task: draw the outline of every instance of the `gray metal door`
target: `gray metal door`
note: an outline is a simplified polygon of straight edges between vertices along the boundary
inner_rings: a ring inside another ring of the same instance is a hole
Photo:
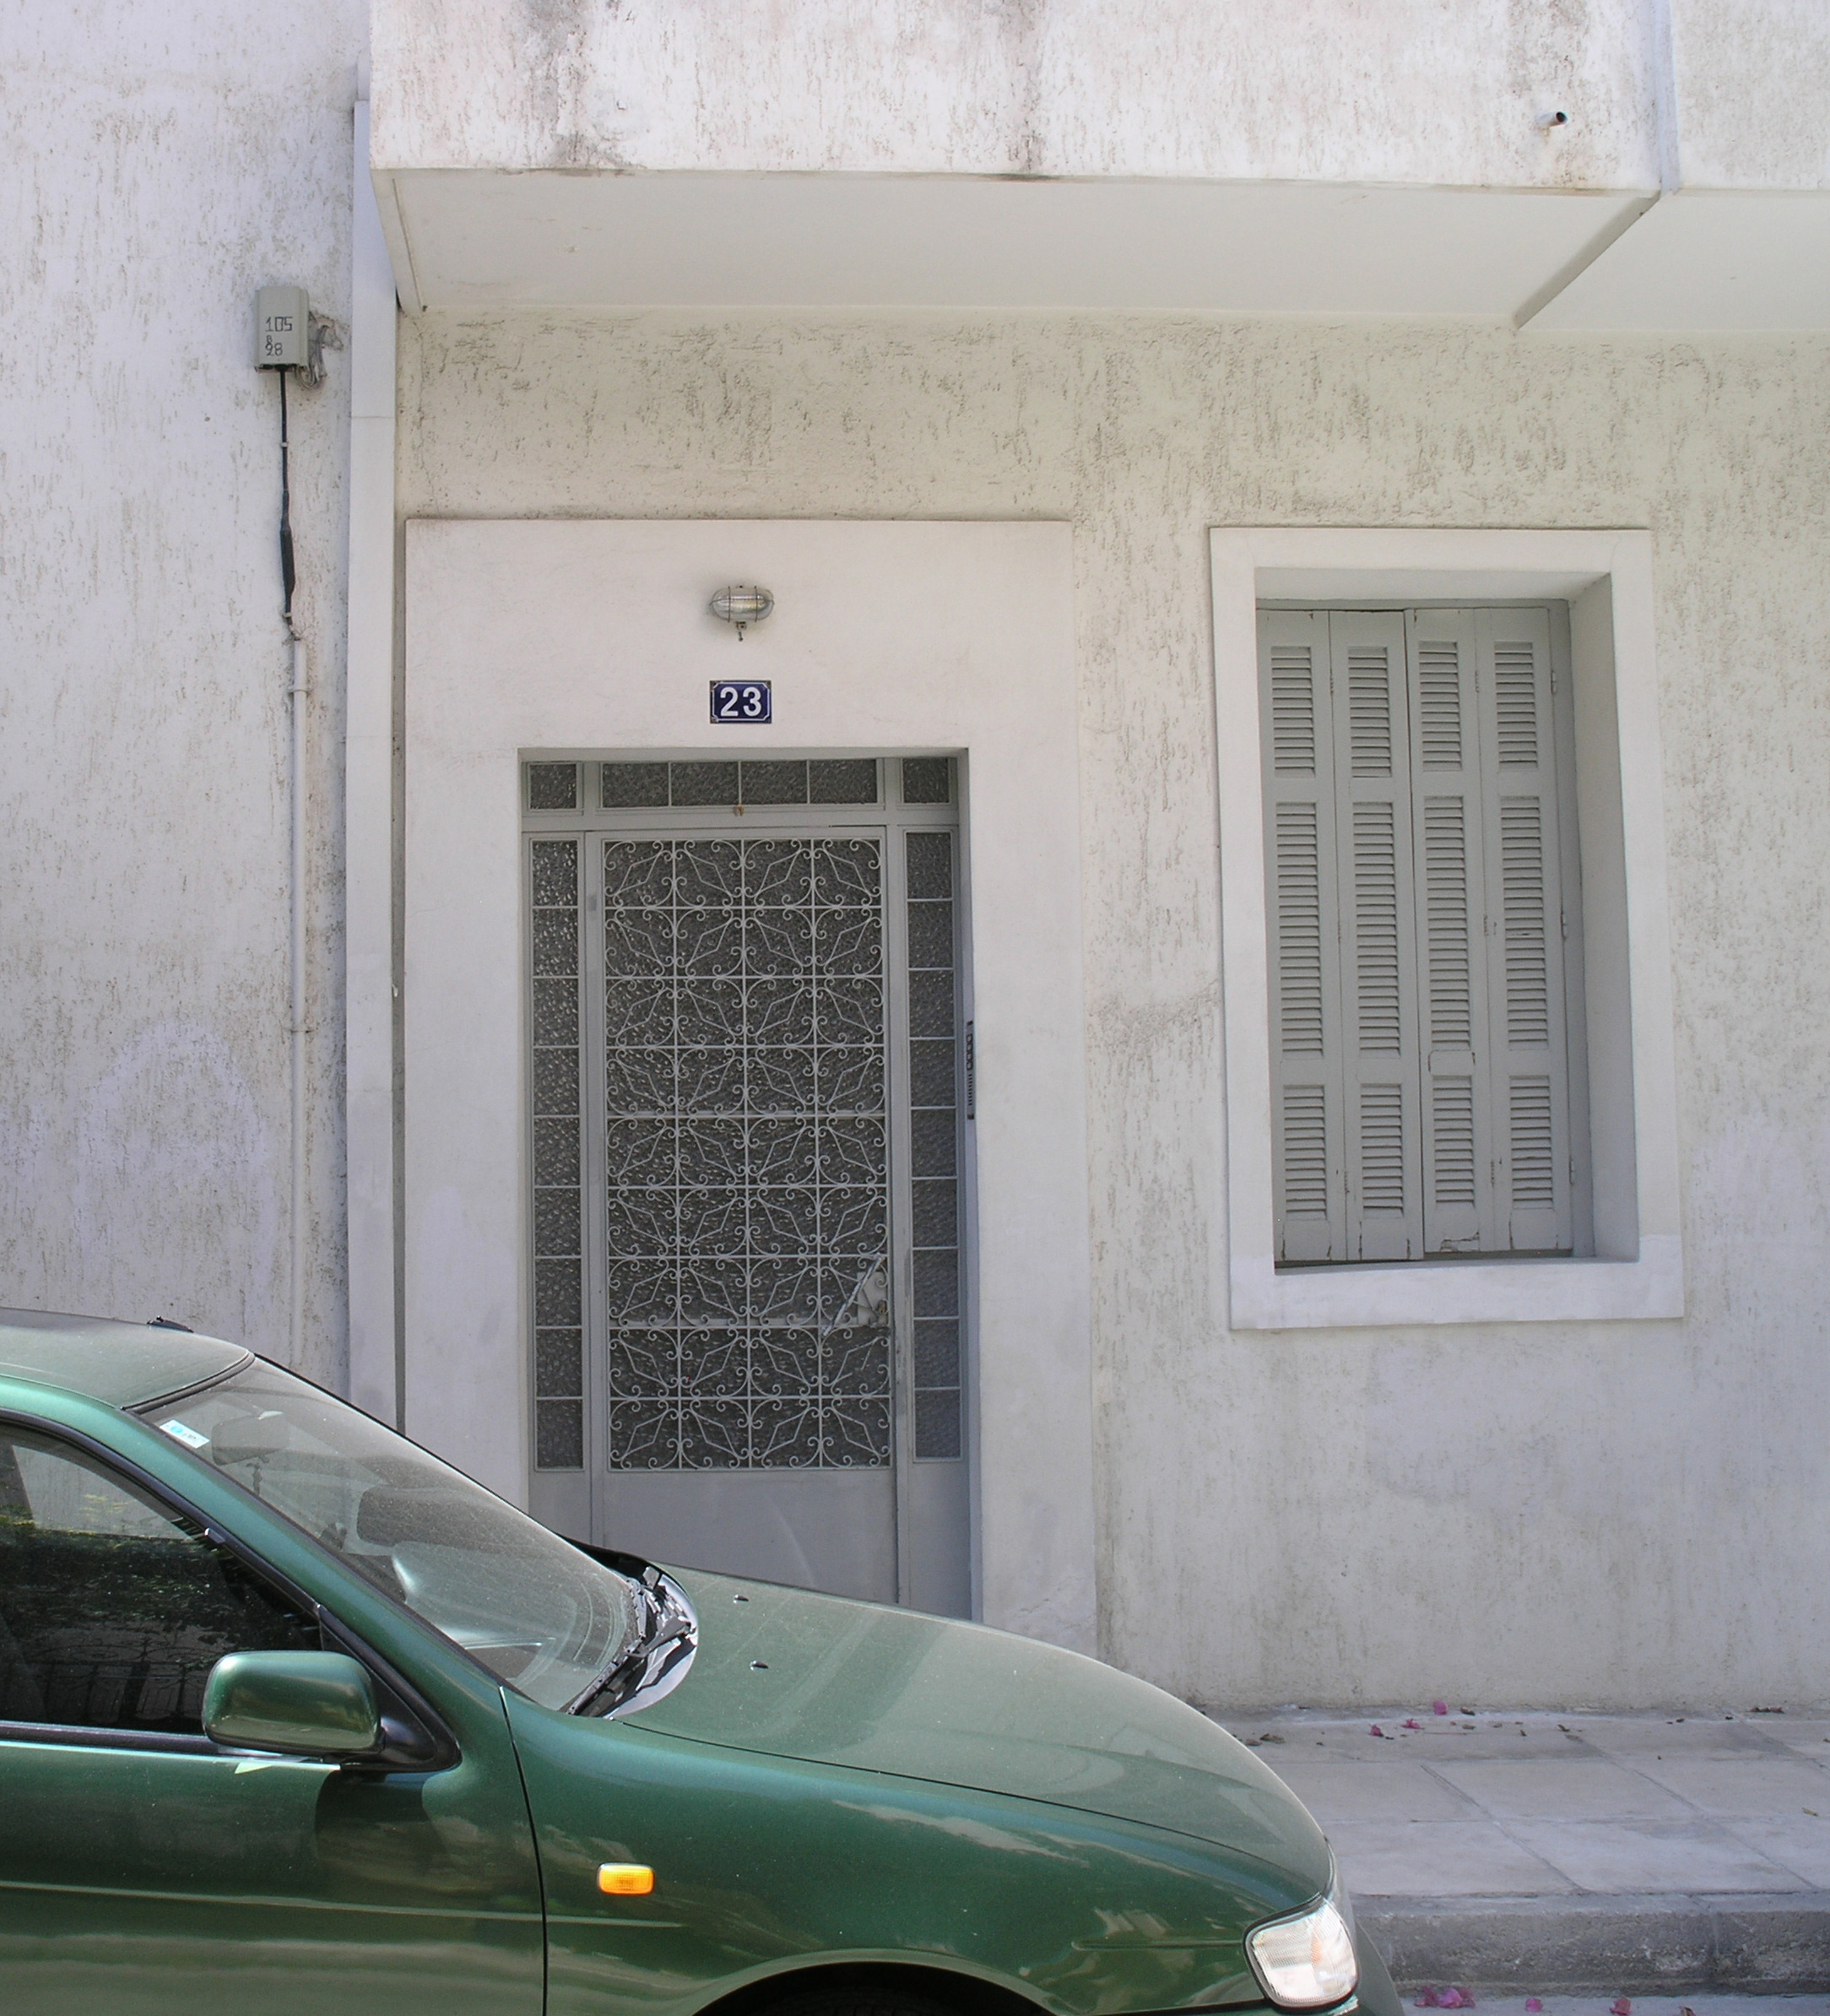
[[[763,763],[604,761],[527,765],[536,1513],[557,1527],[656,1558],[962,1614],[969,1610],[961,1186],[965,1101],[958,826],[950,759],[772,759]]]

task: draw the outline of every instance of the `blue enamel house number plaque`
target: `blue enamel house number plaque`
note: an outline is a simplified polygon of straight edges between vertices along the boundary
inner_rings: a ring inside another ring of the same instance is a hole
[[[761,724],[769,723],[772,717],[772,685],[768,680],[715,680],[711,683],[710,719],[716,724]]]

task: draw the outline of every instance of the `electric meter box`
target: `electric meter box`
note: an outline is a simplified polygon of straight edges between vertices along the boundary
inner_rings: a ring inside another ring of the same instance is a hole
[[[260,369],[306,368],[308,365],[309,311],[306,289],[295,285],[273,285],[257,289],[256,305],[256,365]]]

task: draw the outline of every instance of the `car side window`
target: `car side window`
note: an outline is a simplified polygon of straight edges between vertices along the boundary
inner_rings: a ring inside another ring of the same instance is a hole
[[[317,1622],[185,1519],[85,1452],[47,1434],[0,1425],[0,1720],[121,1730],[200,1734],[203,1687],[214,1661],[232,1650],[321,1649]]]

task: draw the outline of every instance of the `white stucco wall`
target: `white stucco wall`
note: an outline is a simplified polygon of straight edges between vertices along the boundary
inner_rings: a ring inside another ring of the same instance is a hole
[[[283,1353],[287,1345],[287,658],[279,615],[277,384],[251,368],[252,290],[264,281],[299,281],[332,318],[347,317],[349,109],[365,10],[354,0],[301,10],[204,3],[181,8],[30,7],[9,9],[6,47],[8,171],[0,179],[0,311],[8,333],[0,404],[0,827],[6,890],[0,978],[0,1302],[142,1318],[160,1313]],[[347,380],[334,370],[324,387],[294,396],[294,494],[301,617],[320,682],[313,733],[312,1255],[306,1369],[336,1379],[343,1366],[336,854]]]
[[[1830,962],[1821,868],[1830,846],[1830,568],[1826,568],[1830,345],[1819,339],[1605,342],[1460,331],[1042,318],[424,317],[403,340],[402,514],[1065,518],[1075,526],[1085,858],[1102,1637],[1108,1657],[1210,1703],[1429,1697],[1605,1704],[1822,1699],[1830,1606],[1830,1381],[1820,1343],[1830,1308],[1822,1258],[1830,1231]],[[1653,534],[1670,854],[1688,1318],[1665,1323],[1230,1335],[1226,1327],[1224,1125],[1208,531],[1213,524],[1648,525]]]
[[[1162,0],[1149,8],[1107,9],[1073,0],[944,0],[917,10],[885,0],[695,0],[659,8],[561,0],[534,8],[491,0],[457,14],[435,0],[376,0],[376,161],[384,167],[859,172],[1325,180],[1516,187],[1823,188],[1830,179],[1830,16],[1816,0],[1603,0],[1576,8],[1469,0],[1422,9],[1303,0],[1270,16],[1253,0]],[[1539,118],[1560,109],[1568,123],[1546,133]]]
[[[1658,185],[1652,0],[1595,0],[1579,8],[1540,8],[1504,0],[1465,0],[1420,10],[1312,0],[1279,8],[1273,34],[1257,0],[1161,0],[1154,7],[1114,9],[1069,0],[948,0],[918,9],[889,0],[699,0],[657,8],[565,0],[533,8],[493,0],[457,14],[437,0],[379,0],[375,11],[376,160],[382,167],[575,168],[1335,179],[1532,187]],[[1546,135],[1535,122],[1550,110],[1568,109],[1569,124]]]
[[[1183,176],[1638,188],[1658,182],[1649,0],[1600,0],[1577,11],[1473,0],[1423,11],[1312,0],[1280,9],[1275,35],[1254,0],[1190,0],[1119,11],[1063,0],[950,0],[919,9],[885,0],[699,0],[661,8],[593,6],[574,0],[530,9],[495,0],[457,17],[436,0],[380,0],[375,9],[375,160],[384,167],[600,167],[604,170],[831,170],[997,176]],[[1538,114],[1567,106],[1571,123],[1546,136]]]
[[[1673,148],[1681,182],[1692,187],[1746,189],[1762,186],[1799,191],[1830,189],[1830,127],[1824,116],[1830,101],[1830,13],[1816,0],[1670,0],[1670,103]]]
[[[1830,1620],[1823,1253],[1830,1225],[1830,966],[1822,866],[1830,856],[1830,467],[1824,339],[1516,338],[1495,330],[1010,316],[428,317],[403,333],[401,515],[1047,518],[1074,525],[1091,1044],[1088,1074],[1102,1645],[1117,1661],[1212,1703],[1412,1695],[1605,1703],[1822,1699]],[[0,987],[0,1302],[185,1320],[281,1353],[286,1336],[285,658],[278,618],[276,387],[246,363],[251,289],[295,279],[338,322],[347,317],[349,109],[364,8],[187,7],[15,8],[8,46],[7,372],[0,385],[0,827],[8,882]],[[1649,526],[1657,590],[1689,1315],[1673,1324],[1229,1335],[1208,529],[1274,524]],[[1270,44],[1249,8],[1160,8],[1108,46],[1096,10],[1069,7],[807,8],[485,11],[420,24],[417,0],[385,0],[377,83],[383,162],[1107,175],[1312,176],[1649,187],[1659,175],[1650,0],[1544,14],[1475,0],[1395,45],[1376,10],[1318,0]],[[311,1258],[306,1369],[336,1383],[344,1373],[340,922],[342,563],[349,379],[334,355],[328,384],[294,401],[300,616],[312,644]],[[1672,0],[1668,142],[1689,182],[1822,187],[1826,17],[1810,0]],[[1546,138],[1529,122],[1567,95],[1573,123]]]

